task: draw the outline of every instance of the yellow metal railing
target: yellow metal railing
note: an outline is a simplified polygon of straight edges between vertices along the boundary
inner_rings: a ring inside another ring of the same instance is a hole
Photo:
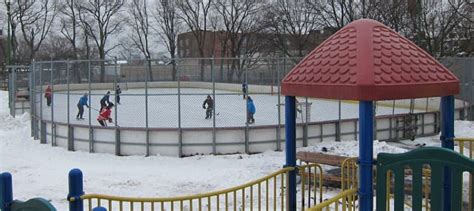
[[[455,143],[457,143],[459,147],[459,153],[464,155],[470,158],[470,159],[474,159],[474,138],[455,138]],[[473,210],[474,208],[473,196],[474,192],[473,187],[473,174],[469,174],[469,178],[468,185],[467,189],[468,195],[468,210]],[[464,184],[463,186],[460,187],[464,187]]]
[[[344,190],[353,189],[357,189],[358,187],[358,176],[357,178],[358,172],[358,167],[357,162],[358,158],[356,157],[352,157],[354,158],[348,158],[343,161],[341,167],[341,189]]]
[[[313,163],[299,167],[299,172],[301,179],[301,206],[302,208],[314,206],[318,203],[322,202],[323,196],[323,172],[322,167],[318,164]]]
[[[307,210],[310,211],[321,211],[325,210],[338,211],[355,211],[358,206],[357,193],[357,189],[353,188],[355,189],[349,189],[344,191],[340,193],[336,196],[321,203]]]
[[[287,195],[288,173],[295,168],[288,167],[261,178],[232,188],[200,194],[176,197],[151,198],[141,197],[127,197],[96,194],[86,194],[81,197],[85,204],[86,210],[91,210],[95,207],[100,206],[107,208],[107,210],[117,210],[121,211],[126,210],[137,210],[146,211],[165,210],[169,211],[180,210],[200,210],[235,210],[286,210],[287,202]],[[322,199],[322,168],[317,164],[309,164],[297,168],[302,178],[301,189],[302,196],[306,196],[311,199],[316,198]],[[308,204],[302,203],[300,209],[308,207],[312,204],[316,204],[316,200],[312,203],[308,200]]]

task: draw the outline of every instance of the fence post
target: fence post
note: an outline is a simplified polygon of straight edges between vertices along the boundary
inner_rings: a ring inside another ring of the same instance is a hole
[[[114,116],[115,120],[115,139],[116,145],[115,154],[119,156],[121,155],[121,147],[120,134],[120,130],[118,126],[118,112],[117,97],[116,89],[117,83],[117,70],[118,66],[117,62],[117,58],[115,56],[114,61],[114,81],[113,90],[111,90],[115,93],[114,97],[115,109]]]
[[[12,180],[12,176],[10,173],[6,172],[1,174],[0,175],[0,210],[9,211],[11,210],[10,206],[13,201],[13,195]]]
[[[341,104],[342,104],[341,100],[338,100],[338,121],[336,125],[336,134],[335,141],[341,141]]]
[[[181,73],[180,68],[177,68],[178,82],[178,156],[181,157],[183,156],[183,151],[182,134],[181,109]]]
[[[81,170],[79,169],[71,169],[69,173],[69,192],[67,198],[69,202],[69,211],[83,211],[83,201],[80,197],[84,195],[83,186],[83,175]]]
[[[51,106],[50,104],[51,112],[51,144],[52,146],[56,146],[55,139],[56,133],[55,133],[54,114],[54,76],[54,68],[53,59],[51,56],[50,67],[50,77],[51,95]]]
[[[29,71],[29,75],[28,79],[29,79],[28,89],[29,93],[28,94],[29,98],[30,110],[30,136],[34,138],[35,136],[35,119],[34,117],[35,109],[33,97],[33,88],[34,78],[33,67],[32,69],[33,64],[30,64]]]
[[[215,81],[215,77],[214,72],[215,74],[214,67],[214,57],[212,57],[211,60],[211,76],[213,87],[213,96],[214,102],[213,111],[213,122],[212,141],[212,148],[214,156],[217,152],[216,145],[216,106],[216,95],[215,90],[216,92]]]
[[[68,150],[73,151],[74,151],[74,145],[73,140],[74,142],[73,131],[74,130],[73,128],[70,124],[70,63],[71,62],[67,61],[66,66],[66,70],[67,88],[67,116],[68,134]]]
[[[149,128],[149,114],[148,109],[149,111],[148,104],[148,86],[149,74],[151,71],[151,62],[149,58],[148,57],[145,63],[146,68],[145,69],[145,93],[145,118],[146,136],[146,156],[149,156],[150,154],[150,147]]]
[[[278,117],[277,136],[277,144],[276,142],[277,151],[281,151],[281,105],[282,107],[281,98],[281,90],[280,77],[280,73],[281,69],[280,62],[279,58],[277,58],[276,65],[277,83],[278,105],[277,104],[278,112]],[[273,60],[274,62],[276,61],[274,60]]]
[[[11,111],[11,114],[14,118],[16,115],[16,90],[17,92],[16,83],[16,78],[17,80],[16,73],[16,68],[13,68],[12,71],[12,82],[11,80],[12,87],[11,85],[12,90],[9,89],[9,92],[12,92],[12,99],[11,97],[12,106],[10,107]]]
[[[303,125],[303,147],[307,147],[308,145],[309,140],[308,139],[308,112],[309,110],[308,105],[309,105],[308,101],[308,97],[305,97],[305,116],[303,117],[301,118],[304,120]],[[301,109],[301,115],[303,116],[303,112]]]
[[[40,106],[39,104],[40,110],[40,116],[39,120],[40,128],[40,142],[41,144],[45,144],[46,142],[46,136],[45,132],[46,132],[44,123],[43,122],[43,66],[41,63],[40,68],[40,73],[39,78],[40,82],[39,89],[39,94]]]
[[[249,95],[248,93],[250,93],[250,89],[248,85],[248,74],[247,69],[244,70],[245,78],[245,82],[247,85],[247,100],[245,101],[246,105],[245,107],[246,109],[247,119],[246,117],[245,132],[245,153],[249,154],[249,131],[248,112],[247,102]],[[239,61],[240,63],[240,60]],[[234,61],[233,62],[234,64]]]
[[[91,124],[92,123],[91,116],[92,97],[91,92],[91,62],[92,61],[88,60],[88,91],[89,105],[88,109],[89,113],[88,116],[89,134],[89,152],[94,152],[93,135],[93,130]]]

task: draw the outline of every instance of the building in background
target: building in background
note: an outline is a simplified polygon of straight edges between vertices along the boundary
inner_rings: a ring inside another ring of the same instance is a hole
[[[177,42],[179,58],[236,58],[257,58],[267,56],[284,56],[282,47],[286,48],[285,51],[292,55],[296,55],[300,54],[299,51],[302,51],[301,55],[304,55],[313,49],[331,35],[329,30],[317,30],[309,33],[306,38],[307,42],[303,45],[299,46],[299,40],[304,38],[302,37],[297,37],[285,34],[275,35],[277,34],[261,33],[240,34],[237,36],[246,36],[241,39],[239,37],[240,45],[236,48],[231,48],[232,44],[225,31],[206,31],[203,52],[201,56],[198,42],[192,32],[179,33]],[[280,45],[277,44],[278,41]]]

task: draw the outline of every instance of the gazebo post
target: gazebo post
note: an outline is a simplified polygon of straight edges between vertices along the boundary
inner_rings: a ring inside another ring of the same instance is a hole
[[[454,148],[454,96],[450,95],[451,96],[447,96],[441,97],[441,114],[442,118],[441,137],[440,137],[442,144],[442,148],[447,148],[453,150]],[[444,168],[444,189],[443,210],[450,210],[451,206],[451,177],[450,173],[451,173],[449,168]]]
[[[285,167],[296,167],[296,121],[295,116],[296,112],[295,107],[295,96],[285,96],[285,130],[286,142],[285,146],[286,150],[286,163]],[[288,189],[287,187],[288,195],[288,201],[287,205],[288,210],[292,211],[296,211],[296,170],[289,171],[288,180]]]
[[[360,165],[359,172],[359,188],[360,202],[359,207],[361,211],[373,211],[373,187],[372,176],[373,154],[373,120],[374,116],[373,107],[373,101],[360,101],[359,104],[359,167]]]

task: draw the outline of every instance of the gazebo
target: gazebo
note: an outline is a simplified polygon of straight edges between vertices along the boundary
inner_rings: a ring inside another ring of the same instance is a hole
[[[366,19],[362,19],[350,23],[330,37],[310,53],[286,75],[282,82],[282,92],[285,96],[286,158],[286,166],[296,167],[295,120],[295,96],[301,96],[319,98],[345,100],[359,100],[359,210],[373,210],[373,183],[372,179],[373,157],[373,101],[433,97],[441,96],[442,128],[441,143],[444,148],[454,149],[454,95],[459,92],[459,79],[426,52],[404,37],[377,21]],[[291,171],[289,177],[289,210],[296,210],[296,171]],[[444,195],[446,201],[450,201],[450,190],[449,175],[446,169],[445,174]]]

